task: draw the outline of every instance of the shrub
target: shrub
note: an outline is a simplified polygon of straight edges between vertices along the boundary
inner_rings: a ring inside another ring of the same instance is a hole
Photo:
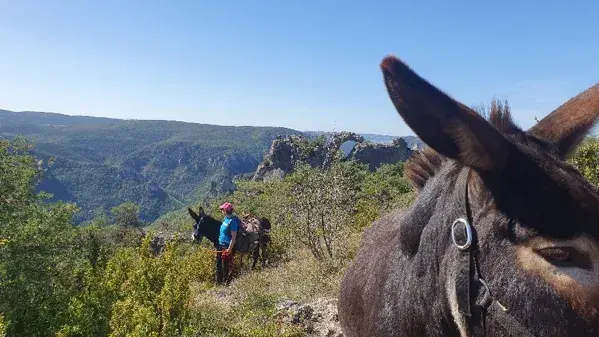
[[[6,337],[6,332],[7,322],[4,321],[4,318],[2,314],[0,314],[0,337]]]
[[[578,169],[589,182],[599,187],[599,138],[595,137],[589,137],[579,146],[574,155],[569,161],[572,164]]]
[[[114,223],[124,227],[140,227],[144,225],[140,219],[140,207],[138,204],[131,202],[126,202],[112,208],[111,211],[113,218]]]
[[[293,238],[310,249],[315,258],[321,261],[334,260],[337,256],[338,251],[345,249],[344,242],[354,208],[360,184],[363,174],[351,163],[336,163],[327,171],[317,168],[312,168],[307,165],[299,165],[295,172],[287,179],[289,183],[283,191],[285,195],[279,198],[284,201],[281,210],[288,216],[284,224],[293,234]]]

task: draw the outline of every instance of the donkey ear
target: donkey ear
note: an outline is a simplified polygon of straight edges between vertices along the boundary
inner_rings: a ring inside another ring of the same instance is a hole
[[[188,207],[188,211],[190,215],[196,222],[199,221],[200,217],[199,215],[195,213],[192,209]]]
[[[566,159],[570,155],[596,122],[599,116],[599,83],[592,87],[572,98],[545,117],[529,130],[528,133],[534,136],[554,143],[558,149],[558,153],[562,159]]]
[[[386,86],[390,97],[396,109],[411,129],[429,146],[442,155],[453,159],[482,173],[497,173],[502,170],[513,148],[512,144],[481,116],[473,110],[456,101],[423,79],[396,57],[388,56],[382,61],[381,66]]]
[[[204,216],[206,214],[202,206],[200,206],[199,209],[199,214],[200,216]]]

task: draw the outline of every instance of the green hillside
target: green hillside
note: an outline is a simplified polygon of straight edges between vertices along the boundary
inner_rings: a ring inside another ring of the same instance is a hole
[[[302,134],[292,129],[269,127],[232,127],[168,121],[135,121],[34,112],[16,112],[0,110],[0,138],[9,138],[22,134],[36,145],[33,152],[47,170],[43,181],[38,188],[54,194],[54,200],[75,201],[82,211],[77,214],[77,222],[88,220],[99,210],[107,211],[122,202],[131,201],[141,204],[141,218],[146,222],[152,221],[162,214],[196,200],[203,194],[212,181],[227,176],[253,172],[277,135]]]

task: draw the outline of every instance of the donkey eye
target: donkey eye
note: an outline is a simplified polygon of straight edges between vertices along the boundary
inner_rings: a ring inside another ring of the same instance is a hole
[[[542,249],[538,251],[543,257],[551,262],[552,261],[561,262],[565,262],[571,259],[572,253],[570,249],[563,247],[552,247],[548,248]]]
[[[586,269],[592,269],[592,264],[589,257],[573,248],[569,247],[549,247],[536,251],[549,262],[557,266],[568,267],[576,267]]]

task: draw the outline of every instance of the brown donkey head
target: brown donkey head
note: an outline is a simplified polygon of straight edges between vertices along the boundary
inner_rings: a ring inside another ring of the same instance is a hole
[[[422,194],[428,189],[440,190],[441,196],[434,199],[418,200],[402,221],[400,248],[407,256],[416,256],[427,244],[443,247],[432,251],[444,253],[446,258],[428,257],[445,265],[440,267],[439,284],[443,284],[453,322],[463,336],[469,329],[469,320],[457,311],[458,296],[453,286],[458,266],[456,251],[449,238],[451,223],[429,214],[426,221],[416,221],[426,212],[414,213],[424,202],[435,203],[438,207],[430,206],[430,212],[459,213],[458,174],[469,172],[466,184],[467,204],[476,233],[480,271],[494,295],[520,323],[538,335],[588,335],[599,331],[599,191],[584,179],[579,172],[565,162],[599,117],[599,84],[588,89],[565,103],[525,132],[513,123],[507,110],[499,106],[492,110],[489,122],[473,110],[448,96],[423,79],[397,58],[390,56],[384,59],[381,65],[385,83],[392,102],[405,122],[430,148],[413,158],[406,167],[406,173]],[[492,320],[486,330],[492,335],[507,336],[507,331]]]

